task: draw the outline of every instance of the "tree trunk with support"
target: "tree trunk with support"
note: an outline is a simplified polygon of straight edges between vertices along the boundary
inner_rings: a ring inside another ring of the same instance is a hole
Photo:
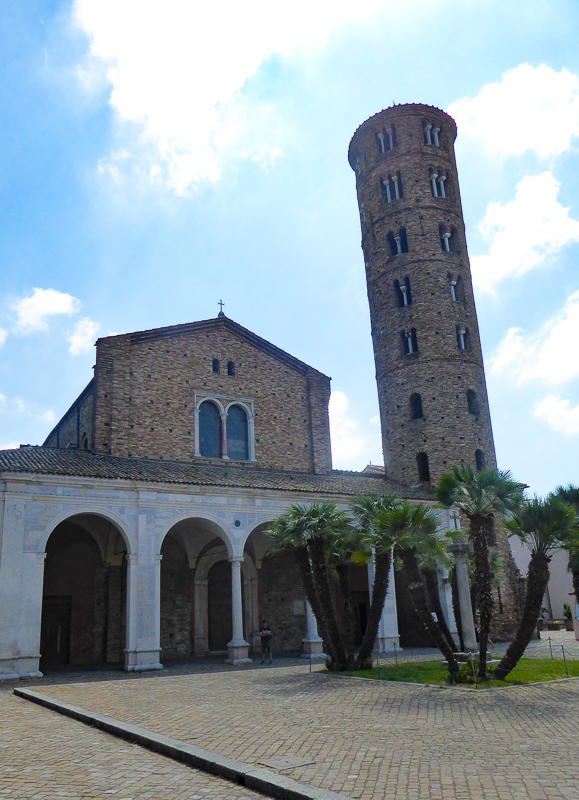
[[[356,669],[365,669],[371,667],[371,658],[374,648],[388,590],[391,565],[391,551],[387,550],[384,552],[376,553],[374,563],[374,580],[366,628],[356,662]]]
[[[475,572],[477,579],[477,602],[479,618],[479,664],[478,675],[481,680],[486,680],[487,674],[487,659],[488,643],[493,612],[494,604],[492,593],[492,578],[489,559],[489,542],[492,535],[493,515],[478,515],[470,519],[470,526],[469,535],[473,549]]]

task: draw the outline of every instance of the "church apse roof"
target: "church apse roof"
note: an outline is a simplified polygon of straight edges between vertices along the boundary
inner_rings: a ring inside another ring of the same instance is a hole
[[[82,450],[66,450],[36,446],[25,446],[12,450],[0,450],[0,474],[11,473],[135,481],[139,482],[288,491],[341,495],[352,495],[363,493],[395,494],[401,497],[429,499],[429,494],[424,488],[416,491],[385,481],[382,476],[335,470],[325,474],[314,474],[305,472],[277,471],[256,468],[248,469],[226,465],[206,465],[195,463],[104,455]]]

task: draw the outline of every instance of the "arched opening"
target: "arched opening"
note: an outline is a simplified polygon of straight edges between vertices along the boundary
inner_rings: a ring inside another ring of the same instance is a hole
[[[421,395],[417,393],[413,393],[410,397],[410,401],[411,415],[413,419],[418,419],[423,417],[423,408],[422,404]]]
[[[478,415],[480,411],[479,405],[476,394],[473,389],[468,389],[466,393],[467,398],[468,412],[473,415]]]
[[[209,519],[197,517],[180,520],[171,527],[164,538],[161,550],[161,606],[160,623],[161,657],[163,661],[225,652],[232,637],[232,567],[226,535],[217,523]],[[251,565],[241,564],[242,595],[246,594],[245,587]],[[244,636],[247,628],[245,609],[247,605],[245,595],[242,601],[244,619]]]
[[[239,460],[249,460],[249,454],[248,419],[244,409],[237,405],[232,405],[227,412],[227,454],[230,459]]]
[[[476,470],[480,472],[485,466],[485,459],[484,452],[480,449],[475,450],[475,456]]]
[[[209,401],[204,401],[199,408],[199,451],[201,456],[220,458],[222,454],[222,433],[221,416],[219,410],[215,404]]]
[[[430,482],[430,476],[428,458],[427,454],[425,452],[421,452],[417,454],[416,458],[418,473],[418,478],[420,482]]]
[[[193,594],[194,588],[187,553],[181,537],[176,533],[165,536],[161,549],[161,592],[160,596],[161,612],[160,641],[163,659],[191,656],[193,649]]]
[[[108,663],[121,666],[126,636],[126,546],[121,533],[113,523],[97,515],[79,514],[61,522],[50,535],[46,545],[42,607],[40,668],[44,670],[68,665],[85,666]]]

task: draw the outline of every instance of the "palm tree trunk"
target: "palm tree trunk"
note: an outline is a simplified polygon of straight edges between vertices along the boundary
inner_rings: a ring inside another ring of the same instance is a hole
[[[332,601],[332,594],[326,560],[326,553],[323,539],[319,536],[312,536],[308,541],[308,550],[312,566],[313,577],[325,620],[330,644],[335,653],[332,664],[328,664],[328,669],[335,671],[342,671],[347,668],[347,654],[339,630],[334,605]]]
[[[571,572],[572,582],[573,588],[576,600],[576,603],[579,603],[579,570],[574,570]],[[575,617],[575,612],[573,612],[573,617]]]
[[[453,681],[459,670],[459,665],[456,659],[454,651],[449,645],[438,625],[433,619],[426,586],[419,567],[415,553],[410,549],[400,549],[399,552],[409,581],[407,587],[414,607],[421,621],[438,648],[447,660],[449,673]]]
[[[355,621],[354,611],[352,601],[350,584],[348,568],[348,564],[337,564],[336,569],[338,576],[344,613],[344,621],[346,632],[346,648],[348,664],[348,669],[352,668],[354,657]]]
[[[481,680],[485,680],[487,676],[487,658],[488,642],[493,611],[494,601],[492,595],[492,579],[490,567],[488,543],[492,535],[493,521],[492,515],[478,515],[470,519],[470,529],[469,534],[473,548],[474,564],[477,588],[477,599],[479,618],[479,665],[478,676]]]
[[[328,650],[329,661],[336,661],[336,654],[328,632],[328,628],[320,599],[318,595],[313,577],[311,564],[307,549],[305,546],[296,549],[298,564],[307,599],[315,616],[319,634],[324,642],[324,647]]]
[[[498,679],[503,680],[515,666],[523,655],[526,648],[533,636],[536,628],[542,605],[544,595],[549,579],[549,567],[550,557],[544,555],[532,554],[528,569],[525,602],[521,622],[515,636],[494,672],[494,676]]]
[[[363,669],[371,666],[371,655],[373,651],[388,590],[391,564],[391,550],[375,553],[375,561],[374,580],[366,628],[356,662],[356,669]]]

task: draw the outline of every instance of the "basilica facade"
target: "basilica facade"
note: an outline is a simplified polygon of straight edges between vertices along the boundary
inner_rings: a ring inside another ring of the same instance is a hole
[[[268,525],[292,505],[331,501],[345,509],[356,494],[380,492],[433,504],[432,485],[446,466],[466,460],[478,467],[495,463],[492,435],[453,151],[455,128],[450,116],[427,106],[396,106],[366,121],[355,134],[348,156],[356,174],[376,364],[386,472],[340,472],[332,469],[328,406],[331,382],[327,376],[226,317],[98,339],[94,377],[41,445],[0,452],[0,677],[34,676],[43,669],[63,665],[117,664],[128,670],[158,669],[169,660],[221,653],[230,663],[244,663],[258,646],[260,619],[268,618],[278,650],[314,655],[323,649],[291,553],[269,555]],[[393,571],[376,647],[383,651],[412,640],[412,611]],[[352,568],[351,578],[359,636],[365,627],[373,564]],[[441,574],[432,590],[433,603],[456,634],[450,586]],[[500,630],[512,625],[515,603],[514,579],[506,573],[497,617]],[[458,515],[439,510],[441,531],[459,525]]]

